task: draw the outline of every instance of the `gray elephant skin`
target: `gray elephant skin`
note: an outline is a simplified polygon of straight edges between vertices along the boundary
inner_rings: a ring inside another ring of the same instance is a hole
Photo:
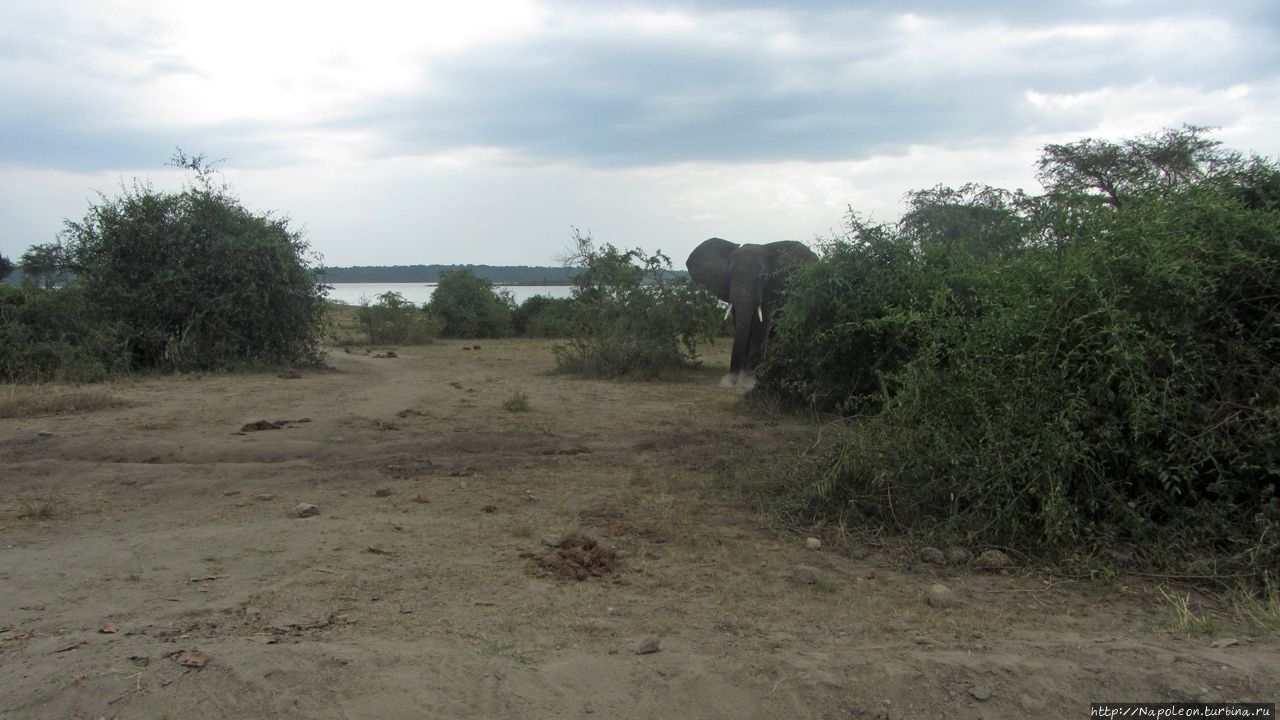
[[[795,241],[782,241],[765,244],[738,244],[719,238],[711,238],[700,244],[687,259],[686,266],[693,281],[710,290],[715,296],[730,304],[726,317],[733,316],[734,336],[729,373],[721,383],[754,385],[753,371],[763,358],[764,346],[770,332],[774,314],[783,292],[788,275],[798,266],[818,260],[816,254],[803,244]]]

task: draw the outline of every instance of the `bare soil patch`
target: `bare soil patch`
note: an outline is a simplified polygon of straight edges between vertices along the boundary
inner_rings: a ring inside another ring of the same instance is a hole
[[[1015,567],[990,571],[816,531],[797,534],[756,513],[726,478],[749,478],[760,462],[798,457],[818,432],[802,421],[757,419],[739,410],[737,390],[719,387],[720,366],[693,382],[620,384],[551,375],[551,342],[486,340],[482,353],[463,341],[394,349],[395,360],[336,350],[331,373],[151,377],[90,388],[97,400],[74,411],[21,412],[0,421],[0,718],[458,718],[595,717],[629,718],[1087,717],[1091,701],[1274,701],[1280,697],[1280,641],[1237,621],[1214,597],[1154,580],[1087,581]],[[527,400],[521,413],[503,406],[518,393]],[[728,347],[719,347],[709,361],[723,367]]]

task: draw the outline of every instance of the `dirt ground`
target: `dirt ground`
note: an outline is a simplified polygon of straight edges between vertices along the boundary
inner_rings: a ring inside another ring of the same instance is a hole
[[[1089,717],[1089,702],[1280,700],[1280,638],[1227,625],[1209,632],[1181,632],[1173,603],[1153,580],[1076,581],[1018,568],[1003,573],[915,562],[909,552],[824,538],[819,550],[755,512],[725,477],[750,475],[741,465],[802,452],[818,431],[802,421],[756,418],[738,408],[739,393],[718,385],[718,369],[685,383],[620,384],[547,375],[554,362],[549,341],[436,342],[433,346],[331,354],[332,371],[152,378],[89,388],[118,404],[95,410],[0,420],[0,718],[826,718]],[[518,391],[527,396],[527,411],[508,409]],[[1193,595],[1189,612],[1209,613]],[[725,346],[708,363],[724,365]]]

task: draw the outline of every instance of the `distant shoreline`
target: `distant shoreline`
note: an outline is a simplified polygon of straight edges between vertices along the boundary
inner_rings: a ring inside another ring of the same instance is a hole
[[[437,283],[443,274],[452,271],[465,269],[494,284],[543,286],[571,284],[576,276],[582,272],[581,268],[541,266],[445,265],[399,265],[395,266],[371,266],[325,267],[320,270],[320,278],[327,283]]]

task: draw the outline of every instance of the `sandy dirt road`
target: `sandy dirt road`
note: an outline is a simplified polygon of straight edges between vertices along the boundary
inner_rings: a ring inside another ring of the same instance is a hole
[[[827,542],[818,550],[754,512],[729,482],[761,459],[793,457],[813,441],[816,427],[746,415],[713,369],[693,382],[622,384],[552,376],[551,343],[512,339],[397,348],[397,358],[334,352],[331,371],[303,372],[300,378],[254,375],[153,378],[94,387],[120,404],[100,410],[0,420],[0,718],[827,718],[1088,717],[1090,701],[1275,701],[1280,698],[1280,641],[1273,635],[1171,631],[1173,612],[1151,583],[1070,581],[1021,570],[1000,574],[911,562],[907,553]],[[563,540],[584,534],[621,554],[615,570],[581,581],[547,575],[537,559],[568,563]],[[925,602],[936,582],[954,591],[945,603]],[[528,411],[514,412],[504,406],[518,391],[527,395]],[[319,514],[300,518],[297,504],[313,503]],[[241,430],[264,419],[280,428]]]

